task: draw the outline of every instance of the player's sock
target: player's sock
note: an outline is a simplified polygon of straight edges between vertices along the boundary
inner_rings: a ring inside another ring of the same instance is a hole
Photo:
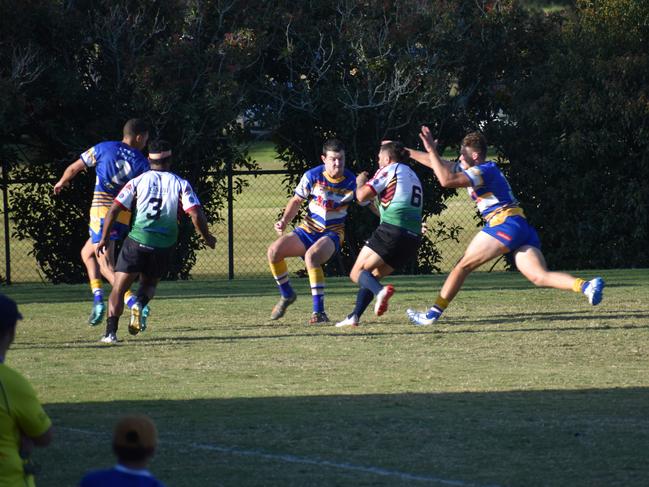
[[[106,329],[106,333],[105,336],[110,336],[108,335],[112,334],[116,335],[118,329],[118,325],[119,317],[117,316],[109,316],[107,319]]]
[[[358,282],[361,287],[370,290],[375,296],[381,291],[383,287],[377,279],[367,270],[364,270],[360,273]]]
[[[103,302],[103,292],[102,283],[101,279],[90,279],[90,285],[93,295],[95,304]]]
[[[124,301],[126,305],[129,309],[132,308],[137,301],[137,297],[129,290],[125,293],[124,297]]]
[[[321,267],[308,269],[308,273],[313,300],[313,312],[324,312],[324,273]]]
[[[450,302],[439,295],[436,299],[435,304],[429,310],[426,314],[427,319],[438,318],[444,311],[447,307]]]
[[[585,280],[580,278],[576,278],[572,286],[572,290],[577,293],[583,293],[588,283],[589,282]]]
[[[288,268],[285,260],[283,258],[281,261],[274,263],[271,262],[270,265],[271,272],[279,288],[281,295],[286,298],[293,296],[294,292],[290,284],[288,274]]]
[[[140,305],[141,309],[145,307],[150,301],[150,299],[147,295],[143,293],[139,293],[137,296],[137,301]]]
[[[374,297],[374,293],[365,287],[360,287],[357,294],[355,307],[350,316],[355,314],[360,320],[360,318],[371,302]]]

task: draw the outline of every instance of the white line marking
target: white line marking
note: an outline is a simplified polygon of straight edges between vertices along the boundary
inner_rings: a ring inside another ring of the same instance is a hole
[[[477,487],[477,484],[458,480],[451,480],[433,476],[416,474],[377,467],[366,466],[315,459],[286,454],[278,454],[268,453],[261,450],[250,450],[210,444],[192,443],[185,443],[173,441],[161,441],[161,444],[174,445],[193,448],[198,450],[211,451],[241,456],[261,458],[271,460],[299,464],[320,466],[377,475],[387,477],[395,477],[401,480],[407,480],[439,483],[445,485],[460,487]],[[60,427],[59,430],[96,436],[108,437],[109,434],[75,428]],[[492,485],[482,487],[498,487]]]

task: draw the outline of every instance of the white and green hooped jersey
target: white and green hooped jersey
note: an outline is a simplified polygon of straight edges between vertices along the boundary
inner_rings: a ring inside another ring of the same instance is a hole
[[[189,183],[172,172],[164,171],[150,170],[128,182],[114,200],[126,209],[131,211],[135,205],[135,217],[129,237],[141,244],[157,248],[166,248],[176,244],[178,233],[178,223],[179,209],[188,212],[191,208],[201,205]]]
[[[423,200],[422,185],[418,177],[410,167],[402,163],[392,163],[378,170],[372,178],[367,183],[378,196],[380,203],[380,221],[394,225],[417,233],[421,233],[422,206]]]

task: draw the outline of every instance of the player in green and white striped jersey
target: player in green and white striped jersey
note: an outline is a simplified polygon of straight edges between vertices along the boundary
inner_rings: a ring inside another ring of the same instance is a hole
[[[109,310],[105,336],[100,340],[105,343],[115,343],[119,317],[123,311],[123,295],[139,274],[140,282],[136,305],[131,308],[130,333],[135,335],[147,327],[141,311],[153,297],[158,283],[169,267],[178,235],[178,217],[180,208],[189,215],[195,228],[210,248],[214,248],[217,239],[209,232],[206,219],[198,199],[189,183],[170,171],[172,154],[168,141],[152,141],[149,147],[149,161],[152,169],[128,182],[116,197],[105,220],[102,237],[97,246],[98,254],[105,250],[112,225],[122,210],[135,210],[135,220],[120,252],[115,270],[115,280],[109,300]]]
[[[378,317],[387,311],[388,301],[395,291],[392,285],[381,286],[379,279],[390,274],[416,256],[421,240],[421,229],[423,196],[421,182],[412,169],[405,163],[409,158],[409,153],[400,142],[389,141],[382,144],[378,156],[379,169],[371,179],[364,184],[357,178],[356,200],[362,202],[377,198],[379,203],[380,223],[359,253],[350,275],[351,280],[359,285],[355,309],[343,320],[337,323],[336,327],[357,326],[361,316],[372,300],[376,297],[374,311]]]

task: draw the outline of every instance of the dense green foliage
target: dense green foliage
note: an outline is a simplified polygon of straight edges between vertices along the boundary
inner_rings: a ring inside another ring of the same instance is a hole
[[[510,160],[510,183],[518,190],[531,221],[539,228],[551,264],[558,267],[646,267],[649,263],[649,254],[646,243],[649,238],[649,191],[645,183],[649,174],[649,3],[629,0],[578,1],[579,9],[572,15],[564,17],[548,40],[548,54],[535,66],[526,83],[514,87],[508,113],[511,118],[496,135],[504,153]]]
[[[0,2],[0,158],[13,178],[39,179],[10,194],[16,236],[34,240],[34,253],[47,278],[55,282],[81,280],[83,275],[77,252],[86,236],[86,217],[93,181],[92,171],[81,177],[59,198],[50,197],[51,183],[80,152],[101,140],[119,138],[122,123],[133,115],[149,118],[157,135],[174,142],[178,172],[196,186],[211,222],[221,219],[226,193],[225,167],[251,167],[255,163],[237,148],[250,134],[240,120],[266,126],[287,169],[302,171],[318,163],[322,140],[335,135],[346,141],[349,168],[374,172],[378,142],[389,137],[416,147],[419,125],[429,124],[444,147],[456,148],[465,132],[481,128],[506,163],[505,169],[532,222],[540,229],[546,255],[554,267],[648,266],[649,193],[643,186],[649,171],[647,157],[649,4],[630,0],[553,2],[567,7],[549,15],[528,5],[544,6],[544,2],[419,0],[354,2],[345,0],[255,2],[168,0],[125,1],[90,0],[70,2]],[[352,210],[343,255],[347,267],[376,223],[363,209]],[[416,168],[425,186],[425,215],[438,215],[453,192],[440,188],[429,170]],[[438,227],[425,242],[412,271],[438,271],[435,239],[450,239],[458,229]],[[188,277],[200,244],[194,232],[182,232],[177,264],[170,277]],[[287,181],[287,192],[295,183],[295,177]]]

